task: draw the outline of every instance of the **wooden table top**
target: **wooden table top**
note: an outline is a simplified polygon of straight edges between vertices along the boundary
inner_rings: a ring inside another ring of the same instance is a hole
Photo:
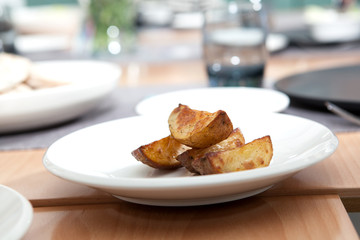
[[[34,217],[31,227],[23,239],[72,239],[75,235],[77,239],[187,239],[192,238],[231,239],[235,238],[250,239],[358,239],[358,236],[348,216],[347,211],[358,211],[360,207],[360,159],[360,132],[336,133],[339,140],[339,146],[335,153],[325,160],[300,172],[258,196],[223,204],[197,207],[175,208],[143,206],[125,202],[101,191],[60,179],[45,170],[41,160],[46,149],[0,151],[0,183],[16,190],[29,199],[34,208]],[[124,73],[119,86],[132,86],[160,84],[170,84],[207,83],[202,61],[198,59],[183,61],[155,63],[137,62],[123,65]],[[271,56],[266,71],[266,78],[270,81],[292,74],[326,67],[360,63],[360,55],[345,53],[334,58],[326,56],[304,56],[300,58],[293,56]]]
[[[78,239],[252,239],[357,239],[357,235],[341,202],[336,195],[319,196],[313,195],[311,196],[256,197],[223,204],[198,207],[176,208],[145,206],[121,202],[114,204],[103,204],[77,205],[35,208],[35,217],[33,223],[24,239],[74,239],[74,235]]]

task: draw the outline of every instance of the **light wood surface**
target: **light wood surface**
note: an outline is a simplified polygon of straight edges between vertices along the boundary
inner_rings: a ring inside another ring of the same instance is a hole
[[[11,187],[20,192],[30,200],[34,206],[38,207],[43,206],[52,206],[83,203],[106,203],[117,202],[117,199],[105,193],[79,184],[68,182],[57,177],[48,172],[42,164],[42,160],[45,150],[41,149],[37,150],[0,152],[0,166],[7,171],[1,171],[0,178],[0,183]],[[339,146],[333,155],[321,162],[304,170],[289,178],[279,183],[269,190],[261,194],[265,196],[296,195],[327,194],[337,194],[343,198],[359,198],[359,205],[360,202],[360,162],[358,158],[360,155],[360,133],[356,132],[349,133],[338,133]]]
[[[157,85],[192,84],[207,84],[207,81],[205,69],[203,62],[198,60],[189,60],[187,61],[165,62],[148,64],[148,63],[139,62],[127,63],[122,66],[123,70],[123,75],[120,81],[120,86],[136,86]]]
[[[205,64],[201,61],[197,59],[184,61],[179,60],[175,62],[161,62],[149,64],[142,62],[131,62],[123,65],[123,75],[120,81],[120,86],[132,86],[155,85],[160,84],[164,85],[175,84],[192,84],[196,83],[203,84],[207,84],[207,77],[205,69]],[[265,77],[268,85],[276,81],[287,76],[304,72],[333,67],[338,67],[348,65],[360,64],[360,54],[348,52],[343,54],[318,55],[315,56],[309,55],[298,57],[297,55],[283,56],[279,55],[271,56],[268,61],[265,71]]]
[[[33,223],[24,239],[75,239],[101,239],[252,239],[314,239],[318,240],[325,239],[357,239],[357,235],[338,197],[334,196],[295,196],[291,197],[256,197],[223,204],[199,207],[175,208],[144,206],[123,202],[117,204],[85,205],[36,208]]]
[[[63,180],[49,173],[42,164],[42,157],[47,149],[0,151],[0,183],[15,189],[29,199],[34,207],[34,220],[24,239],[75,239],[114,239],[269,239],[359,239],[345,209],[352,211],[360,211],[360,147],[360,132],[336,133],[339,140],[339,147],[333,155],[323,161],[300,172],[256,197],[237,201],[231,203],[200,207],[180,208],[165,208],[136,205],[119,200],[103,192],[78,184]],[[123,63],[124,74],[120,82],[120,86],[132,86],[162,84],[206,84],[206,74],[201,60],[192,59],[187,61],[163,62],[154,63],[140,62]],[[266,79],[270,82],[291,74],[328,67],[360,63],[360,54],[348,53],[333,55],[291,55],[287,56],[275,55],[270,58],[266,70]],[[168,39],[178,39],[171,35]],[[152,40],[157,45],[157,40]]]
[[[303,194],[328,194],[335,193],[343,197],[356,197],[360,199],[360,178],[359,174],[360,168],[359,156],[360,152],[360,132],[352,132],[348,133],[340,133],[336,134],[339,141],[339,146],[333,155],[321,162],[300,172],[287,180],[280,183],[264,194],[267,195],[295,195],[300,193]]]

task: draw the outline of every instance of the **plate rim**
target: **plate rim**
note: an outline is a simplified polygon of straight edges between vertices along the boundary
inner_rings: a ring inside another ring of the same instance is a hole
[[[42,95],[50,95],[55,93],[67,91],[72,90],[72,91],[85,88],[92,88],[98,85],[103,85],[104,79],[100,81],[92,82],[84,84],[66,84],[62,86],[52,87],[41,89],[33,90],[33,91],[16,94],[0,94],[0,101],[8,101],[17,100],[23,98],[31,98],[35,96]],[[113,70],[116,74],[116,78],[121,77],[122,73],[122,68],[114,63],[109,61],[93,60],[75,60],[69,59],[71,60],[49,60],[37,61],[33,62],[34,65],[41,64],[65,64],[87,64],[85,63],[105,65]],[[112,83],[114,80],[105,79],[108,83]]]
[[[118,80],[122,75],[122,68],[115,63],[109,61],[95,60],[47,60],[34,62],[34,65],[38,64],[41,66],[51,65],[51,67],[55,67],[60,64],[66,67],[74,67],[81,66],[81,71],[87,66],[95,67],[98,66],[98,70],[93,70],[101,74],[104,70],[111,70],[111,72],[106,73],[103,78],[95,78],[91,81],[84,81],[72,83],[62,86],[36,90],[28,92],[0,95],[0,106],[4,106],[0,111],[1,122],[0,133],[11,134],[31,130],[44,128],[69,121],[90,111],[94,108],[117,87]],[[57,119],[54,114],[55,110],[64,112],[66,107],[68,113],[61,115]],[[66,101],[57,101],[60,99],[66,97]],[[81,72],[78,72],[82,75],[87,75]],[[24,107],[30,105],[35,107]],[[31,121],[26,120],[31,117]]]
[[[10,195],[15,196],[20,203],[21,203],[22,209],[22,213],[20,217],[19,216],[19,221],[14,225],[9,230],[6,235],[12,239],[17,239],[23,237],[28,230],[31,225],[33,218],[33,208],[30,202],[21,194],[15,190],[5,185],[1,184],[0,185],[0,191],[4,191]]]

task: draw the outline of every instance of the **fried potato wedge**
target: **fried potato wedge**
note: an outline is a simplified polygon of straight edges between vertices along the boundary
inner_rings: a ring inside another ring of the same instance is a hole
[[[146,145],[140,146],[137,150],[132,151],[132,155],[139,161],[151,167],[158,169],[173,169],[177,168],[182,167],[181,163],[175,158],[179,155],[190,148],[182,144],[177,141],[171,136],[166,137],[159,140]]]
[[[194,148],[186,151],[179,155],[176,159],[189,171],[195,173],[199,173],[193,168],[192,164],[195,159],[201,159],[199,158],[206,156],[204,155],[211,152],[215,152],[228,150],[243,146],[245,144],[245,140],[243,135],[239,128],[235,128],[231,133],[228,138],[216,144],[206,148],[198,149]]]
[[[215,113],[211,113],[206,111],[201,111],[192,109],[185,105],[179,104],[179,106],[172,111],[168,119],[169,129],[172,135],[175,139],[181,143],[190,147],[197,148],[205,148],[215,144],[225,139],[229,136],[233,129],[233,125],[230,119],[225,111],[219,110]]]
[[[205,154],[203,158],[195,159],[192,163],[192,167],[199,173],[203,175],[210,174],[225,173],[246,170],[263,167],[265,167],[269,165],[273,155],[273,151],[272,142],[270,136],[265,136],[255,140],[240,147],[225,151],[212,152]]]

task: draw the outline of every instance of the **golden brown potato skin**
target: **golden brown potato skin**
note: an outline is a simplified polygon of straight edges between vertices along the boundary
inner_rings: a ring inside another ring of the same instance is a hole
[[[194,110],[185,105],[179,104],[179,106],[173,110],[169,117],[168,122],[170,131],[172,136],[178,141],[187,146],[195,148],[205,148],[215,144],[225,139],[229,136],[233,129],[232,123],[230,119],[225,111],[219,110],[215,113],[211,113],[204,111]]]
[[[203,175],[212,174],[232,172],[252,169],[256,168],[265,167],[269,165],[272,158],[273,153],[273,149],[271,140],[270,136],[266,136],[255,140],[240,147],[225,151],[212,152],[205,154],[205,156],[201,158],[195,159],[192,163],[192,167],[199,173]]]
[[[177,168],[182,167],[181,163],[175,159],[176,157],[183,152],[189,149],[188,147],[182,144],[175,140],[172,136],[168,136],[159,140],[146,145],[140,146],[137,150],[132,151],[132,155],[139,161],[151,167],[158,169],[173,169]]]
[[[205,154],[212,152],[215,152],[229,150],[234,148],[243,146],[245,144],[245,140],[243,135],[239,128],[235,128],[232,132],[229,136],[229,137],[222,141],[218,143],[207,148],[199,149],[197,149],[193,148],[186,151],[181,154],[176,158],[185,168],[191,172],[195,173],[199,173],[193,168],[192,164],[195,159],[198,159],[205,156]]]

